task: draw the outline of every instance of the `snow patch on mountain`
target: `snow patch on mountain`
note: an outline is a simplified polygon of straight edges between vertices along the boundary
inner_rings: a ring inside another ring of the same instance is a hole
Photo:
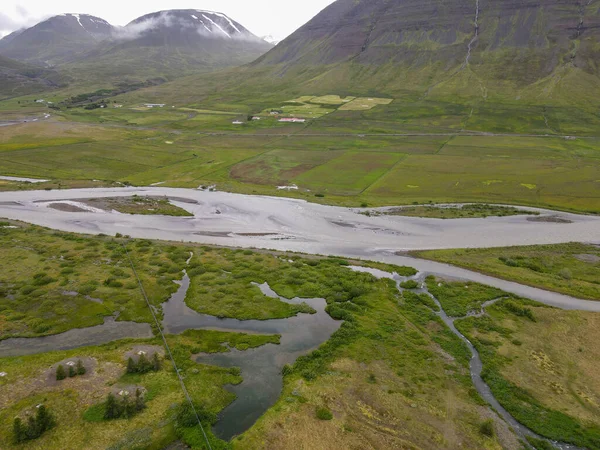
[[[231,38],[231,35],[224,30],[220,25],[215,22],[209,17],[208,17],[204,14],[202,14],[203,17],[209,21],[215,26],[223,33],[229,38]]]

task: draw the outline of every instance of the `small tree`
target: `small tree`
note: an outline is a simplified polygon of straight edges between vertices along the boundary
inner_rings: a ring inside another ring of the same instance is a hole
[[[109,393],[107,398],[105,411],[104,418],[108,420],[114,419],[120,417],[121,413],[121,409],[115,397],[112,393]]]
[[[127,373],[136,373],[137,371],[137,367],[135,361],[132,359],[134,358],[129,357],[127,364]]]
[[[158,354],[158,352],[155,352],[153,356],[153,370],[155,371],[159,371],[160,369],[160,362]]]
[[[141,391],[138,387],[136,390],[135,399],[135,411],[138,412],[142,411],[145,407],[145,401]]]
[[[86,372],[86,370],[81,360],[78,360],[77,365],[77,374],[80,375],[84,375]]]
[[[55,424],[54,418],[48,409],[44,405],[40,405],[37,411],[35,420],[39,435],[52,428]]]
[[[68,376],[71,377],[71,378],[76,376],[77,375],[77,371],[76,371],[74,366],[70,365],[68,371]]]
[[[137,364],[137,369],[138,373],[146,373],[152,370],[153,366],[145,355],[146,354],[142,353],[139,358]]]
[[[29,416],[27,421],[27,425],[25,433],[26,437],[27,440],[36,439],[41,434],[39,434],[37,425],[34,417],[33,416]]]
[[[124,417],[127,418],[131,417],[135,415],[136,406],[135,403],[130,400],[129,395],[125,395],[122,397],[121,404],[121,412],[120,417]]]
[[[61,365],[60,364],[57,368],[56,373],[56,380],[64,380],[66,377],[66,373],[64,367]]]
[[[17,418],[14,419],[13,426],[13,434],[14,440],[16,443],[20,443],[26,440],[27,438],[27,433],[25,427],[24,427],[21,419],[17,417]]]

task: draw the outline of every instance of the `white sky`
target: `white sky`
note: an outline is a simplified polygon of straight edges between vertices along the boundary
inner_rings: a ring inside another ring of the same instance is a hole
[[[62,13],[85,13],[102,18],[114,25],[125,25],[132,20],[147,13],[170,9],[202,9],[225,13],[259,36],[271,35],[277,39],[283,39],[309,20],[335,0],[151,0],[137,1],[95,0],[0,0],[0,37],[24,26],[30,26],[48,17]]]

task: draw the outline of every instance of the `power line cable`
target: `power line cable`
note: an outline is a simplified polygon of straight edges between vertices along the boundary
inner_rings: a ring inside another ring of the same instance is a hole
[[[146,293],[140,278],[139,277],[133,262],[125,245],[121,243],[133,272],[136,278],[142,294],[151,313],[158,330],[160,334],[165,348],[170,358],[180,383],[183,392],[187,400],[193,411],[201,430],[209,450],[212,450],[212,448],[198,414],[186,387],[183,379],[178,368],[159,321],[149,300]]]

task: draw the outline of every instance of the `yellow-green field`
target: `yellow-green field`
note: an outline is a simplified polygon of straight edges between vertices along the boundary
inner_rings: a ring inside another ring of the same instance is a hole
[[[323,96],[305,96],[278,103],[266,98],[260,105],[226,103],[178,105],[174,108],[139,108],[145,101],[123,101],[123,108],[107,108],[90,111],[79,108],[51,111],[50,119],[2,128],[0,136],[0,175],[50,179],[50,183],[38,187],[113,185],[126,182],[141,185],[160,183],[167,186],[196,188],[201,185],[216,185],[217,189],[271,195],[286,195],[313,200],[318,192],[320,202],[357,206],[365,203],[374,206],[437,202],[477,202],[518,204],[594,213],[600,212],[600,143],[595,136],[565,137],[556,133],[575,131],[575,121],[588,133],[600,128],[592,117],[580,111],[572,111],[572,116],[554,109],[524,111],[520,121],[515,120],[512,106],[467,108],[461,105],[361,97],[328,94]],[[282,106],[285,115],[310,118],[305,124],[283,124],[269,112]],[[1,189],[31,189],[32,185],[2,182]],[[300,188],[295,192],[280,192],[276,187],[293,184]],[[13,118],[18,108],[11,102],[3,114]],[[545,128],[544,114],[552,118],[553,130]],[[45,110],[28,105],[24,110],[38,114]],[[472,135],[473,131],[493,131],[483,135]],[[262,120],[248,120],[258,112]],[[469,135],[460,135],[461,130],[472,130]]]

